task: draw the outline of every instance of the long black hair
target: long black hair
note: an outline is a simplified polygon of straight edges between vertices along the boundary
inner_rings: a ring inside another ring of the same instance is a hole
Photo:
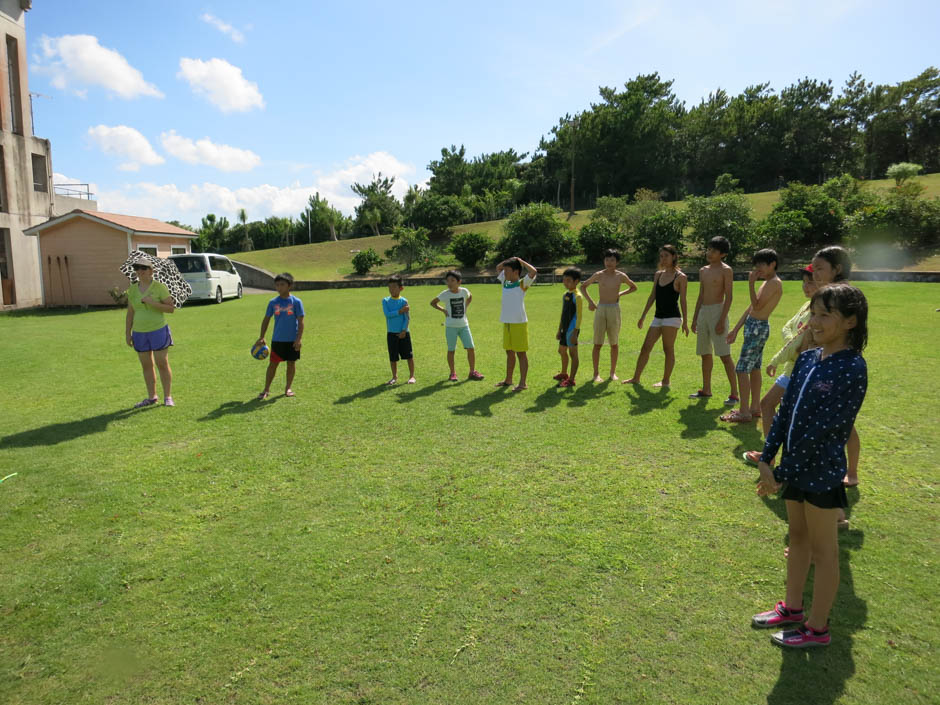
[[[848,280],[851,274],[852,266],[851,258],[845,249],[836,245],[832,245],[821,249],[815,253],[814,258],[820,258],[826,260],[836,272],[834,282],[838,282],[844,280]]]
[[[856,325],[847,332],[847,341],[850,347],[861,353],[867,345],[868,337],[867,323],[868,311],[867,299],[859,289],[846,283],[837,283],[823,286],[813,294],[811,301],[811,308],[819,301],[828,312],[837,311],[844,319],[855,315]]]

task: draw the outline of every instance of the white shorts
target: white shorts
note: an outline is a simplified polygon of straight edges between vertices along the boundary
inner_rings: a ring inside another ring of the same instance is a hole
[[[682,318],[680,317],[660,318],[654,317],[650,325],[650,328],[661,327],[669,327],[680,328],[682,324]]]

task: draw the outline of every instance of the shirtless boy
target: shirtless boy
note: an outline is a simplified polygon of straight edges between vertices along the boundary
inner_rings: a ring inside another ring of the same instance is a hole
[[[593,324],[594,334],[592,357],[594,377],[593,382],[598,383],[603,381],[599,373],[600,352],[606,335],[610,346],[610,380],[617,380],[616,369],[619,352],[619,334],[621,326],[621,315],[619,305],[619,297],[637,291],[637,287],[625,273],[616,269],[620,256],[617,250],[609,249],[604,252],[604,261],[605,269],[596,273],[580,285],[580,290],[588,302],[589,310],[595,311]],[[592,300],[587,288],[594,283],[598,283],[599,295],[598,303]],[[621,291],[621,284],[625,284],[629,288]]]
[[[718,355],[725,369],[731,388],[731,393],[724,403],[728,406],[733,406],[739,401],[734,366],[726,336],[728,328],[728,313],[732,303],[733,269],[723,261],[730,249],[730,244],[726,238],[719,236],[710,239],[706,252],[707,265],[699,270],[699,291],[691,327],[693,333],[697,334],[697,353],[701,358],[703,384],[701,389],[689,396],[695,400],[712,397],[711,382],[713,363],[713,353]]]
[[[782,283],[776,272],[778,261],[777,253],[771,249],[761,249],[754,254],[752,260],[753,268],[749,275],[748,281],[750,304],[744,312],[735,327],[727,336],[728,344],[733,343],[741,327],[745,328],[744,341],[736,368],[740,395],[740,408],[720,418],[725,422],[746,422],[761,415],[760,402],[762,364],[762,351],[770,332],[768,319],[782,297]],[[755,293],[755,283],[758,278],[765,281]]]

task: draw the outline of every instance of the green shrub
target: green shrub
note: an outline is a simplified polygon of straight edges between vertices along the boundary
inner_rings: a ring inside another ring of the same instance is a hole
[[[505,225],[505,234],[496,245],[498,256],[502,259],[518,255],[529,262],[538,263],[551,262],[575,254],[578,250],[577,241],[569,225],[556,218],[557,209],[548,204],[542,203],[527,205],[517,210],[510,216]]]
[[[599,217],[595,215],[589,223],[583,226],[578,235],[578,240],[588,262],[598,263],[603,261],[603,253],[606,249],[613,248],[623,251],[626,240],[619,228],[614,223],[603,217]]]
[[[781,191],[780,201],[773,207],[772,211],[801,211],[809,223],[809,227],[805,229],[799,242],[793,244],[797,247],[815,247],[841,241],[844,230],[845,211],[839,201],[832,197],[820,186],[808,186],[794,181]]]
[[[448,195],[427,194],[417,201],[411,212],[411,220],[416,226],[426,228],[430,237],[439,238],[445,235],[451,226],[470,222],[474,216],[473,210],[458,196]]]
[[[592,219],[604,218],[610,222],[621,227],[626,220],[627,214],[630,207],[628,197],[603,196],[598,198],[596,204]]]
[[[755,249],[766,247],[787,251],[796,250],[796,244],[802,240],[803,234],[811,226],[802,211],[782,210],[776,210],[771,213],[755,227],[753,240],[751,244]]]
[[[416,228],[396,227],[391,236],[397,243],[385,252],[386,257],[403,262],[409,271],[415,263],[424,266],[426,262],[433,262],[434,257],[430,245],[428,228],[420,227]]]
[[[821,188],[824,193],[841,204],[845,213],[850,214],[867,207],[874,206],[879,200],[877,194],[867,189],[865,182],[856,179],[849,174],[844,174],[838,177],[833,177],[822,184]]]
[[[863,247],[875,244],[891,244],[906,248],[933,246],[940,244],[940,199],[936,198],[927,200],[904,193],[903,187],[890,194],[875,205],[859,211],[846,219],[847,237],[856,247]]]
[[[905,162],[901,162],[890,165],[887,169],[886,174],[887,178],[894,179],[896,186],[900,186],[907,180],[913,178],[923,170],[923,166],[918,164]]]
[[[373,248],[369,248],[359,252],[352,257],[352,264],[356,273],[360,275],[365,275],[374,267],[379,266],[383,264],[383,260]]]
[[[716,178],[712,195],[720,195],[732,193],[743,193],[743,189],[739,187],[740,180],[735,178],[729,173],[723,173]]]
[[[463,267],[472,269],[485,258],[487,252],[493,245],[492,241],[486,236],[480,233],[464,232],[456,235],[451,239],[450,250]]]
[[[681,241],[686,222],[686,214],[660,203],[662,207],[653,212],[646,214],[627,237],[629,244],[640,261],[645,264],[657,264],[659,249],[666,244],[678,245]]]
[[[691,196],[686,198],[688,209],[688,223],[692,228],[693,241],[704,250],[711,237],[722,236],[727,238],[731,246],[727,261],[733,261],[741,253],[749,255],[753,245],[753,236],[754,224],[749,203],[746,197],[740,194],[724,194],[716,196],[704,197]]]

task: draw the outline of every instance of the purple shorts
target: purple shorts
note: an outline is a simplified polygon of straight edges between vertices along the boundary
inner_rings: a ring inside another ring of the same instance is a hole
[[[140,352],[157,351],[165,349],[173,345],[173,340],[168,324],[162,328],[154,331],[146,332],[132,332],[132,340],[135,351]]]

